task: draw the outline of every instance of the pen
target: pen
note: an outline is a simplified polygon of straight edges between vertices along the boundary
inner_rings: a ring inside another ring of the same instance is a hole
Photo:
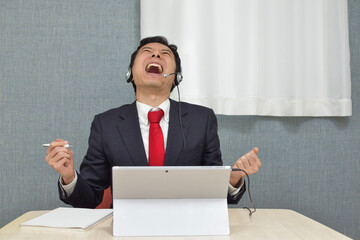
[[[65,145],[62,147],[68,148],[73,147],[73,145],[65,144],[67,145]],[[50,147],[50,144],[48,143],[46,144],[41,145],[44,147]]]

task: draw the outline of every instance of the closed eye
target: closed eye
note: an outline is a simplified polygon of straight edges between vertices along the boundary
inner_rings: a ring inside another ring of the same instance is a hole
[[[150,52],[151,48],[149,47],[143,47],[141,50],[141,52]]]
[[[171,56],[171,53],[168,51],[163,51],[162,54],[165,54]]]

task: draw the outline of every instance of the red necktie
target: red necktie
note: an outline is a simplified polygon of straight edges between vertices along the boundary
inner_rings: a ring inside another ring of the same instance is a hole
[[[160,126],[159,123],[164,114],[165,113],[161,110],[158,111],[148,112],[148,118],[150,123],[149,138],[149,166],[163,166],[164,164],[165,151],[164,148],[164,140],[162,131]]]

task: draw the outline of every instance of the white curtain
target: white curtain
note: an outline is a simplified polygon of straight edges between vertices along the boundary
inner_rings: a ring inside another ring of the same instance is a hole
[[[236,115],[304,116],[348,116],[352,115],[350,64],[348,29],[347,0],[147,0],[141,0],[141,37],[160,35],[167,37],[170,42],[177,45],[182,61],[184,81],[180,84],[181,100],[211,107],[217,114]],[[173,97],[177,98],[176,90]]]

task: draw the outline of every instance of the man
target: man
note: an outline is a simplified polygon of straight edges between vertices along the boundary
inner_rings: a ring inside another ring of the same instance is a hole
[[[150,37],[142,40],[139,46],[132,55],[127,80],[133,84],[136,95],[136,102],[96,115],[93,121],[89,141],[89,147],[81,165],[79,174],[74,170],[73,153],[69,148],[63,146],[69,142],[59,139],[51,143],[47,151],[46,160],[50,166],[60,173],[59,190],[61,200],[76,207],[95,208],[102,200],[104,189],[112,186],[111,173],[112,166],[177,166],[222,165],[220,146],[217,130],[217,123],[215,114],[212,109],[187,103],[179,103],[169,99],[171,90],[181,81],[181,62],[175,45],[168,44],[167,40],[162,37]],[[245,187],[243,178],[245,174],[241,172],[231,172],[228,199],[228,203],[237,203],[245,191]],[[244,169],[249,175],[258,171],[261,163],[257,155],[259,149],[255,148],[235,162],[234,167]],[[149,116],[161,113],[159,119],[158,136],[160,140],[152,140],[152,129]],[[153,147],[155,141],[159,145]]]

